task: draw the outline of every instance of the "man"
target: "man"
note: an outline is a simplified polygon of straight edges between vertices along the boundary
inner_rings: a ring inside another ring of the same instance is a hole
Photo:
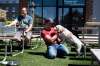
[[[23,35],[23,31],[25,36],[26,36],[26,38],[30,40],[31,38],[32,32],[31,32],[33,25],[33,18],[32,17],[28,15],[27,10],[27,8],[23,7],[21,10],[21,15],[20,15],[10,24],[5,26],[11,26],[16,25],[17,29],[17,31],[14,37],[15,38],[19,41],[21,41],[21,36]]]
[[[76,50],[78,55],[81,55],[81,52],[80,52],[83,45],[84,45],[74,34],[64,27],[60,25],[56,25],[57,31],[59,32],[59,36],[64,40],[69,40],[67,41],[72,42],[76,44],[77,49]]]
[[[46,51],[47,58],[53,59],[54,58],[57,56],[60,56],[61,57],[66,55],[70,53],[69,52],[67,48],[62,44],[61,43],[60,44],[61,40],[59,37],[55,27],[53,24],[53,20],[51,19],[47,20],[46,19],[45,28],[42,30],[41,35],[43,39],[44,40],[47,47],[47,53]]]

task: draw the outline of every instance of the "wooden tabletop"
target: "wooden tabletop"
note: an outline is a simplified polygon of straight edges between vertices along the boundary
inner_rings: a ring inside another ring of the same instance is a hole
[[[0,40],[9,39],[16,39],[12,36],[0,36]]]
[[[90,49],[92,53],[96,58],[100,63],[100,49]]]

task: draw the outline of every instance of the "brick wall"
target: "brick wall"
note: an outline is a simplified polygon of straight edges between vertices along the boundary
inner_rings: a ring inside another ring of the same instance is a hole
[[[86,0],[86,18],[85,16],[86,21],[92,21],[93,8],[93,0]]]

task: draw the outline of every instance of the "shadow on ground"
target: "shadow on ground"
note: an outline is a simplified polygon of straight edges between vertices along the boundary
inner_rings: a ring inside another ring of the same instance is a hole
[[[71,57],[68,59],[73,60],[91,60],[91,58],[89,57],[83,58],[85,57]]]
[[[43,52],[28,52],[29,54],[36,55],[45,56],[45,53]]]
[[[90,65],[85,65],[73,64],[68,64],[68,66],[92,66]]]

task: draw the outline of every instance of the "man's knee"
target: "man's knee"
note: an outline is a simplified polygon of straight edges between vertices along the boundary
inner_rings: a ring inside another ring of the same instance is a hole
[[[56,55],[55,53],[49,53],[48,55],[47,53],[47,58],[52,59],[53,59],[57,56]]]
[[[62,44],[61,43],[59,49],[61,50],[64,55],[68,55],[69,53],[69,49],[67,47]]]
[[[49,50],[48,48],[46,55],[47,53],[47,58],[51,58],[52,59],[56,57],[57,53],[54,49],[55,48],[49,47]]]

